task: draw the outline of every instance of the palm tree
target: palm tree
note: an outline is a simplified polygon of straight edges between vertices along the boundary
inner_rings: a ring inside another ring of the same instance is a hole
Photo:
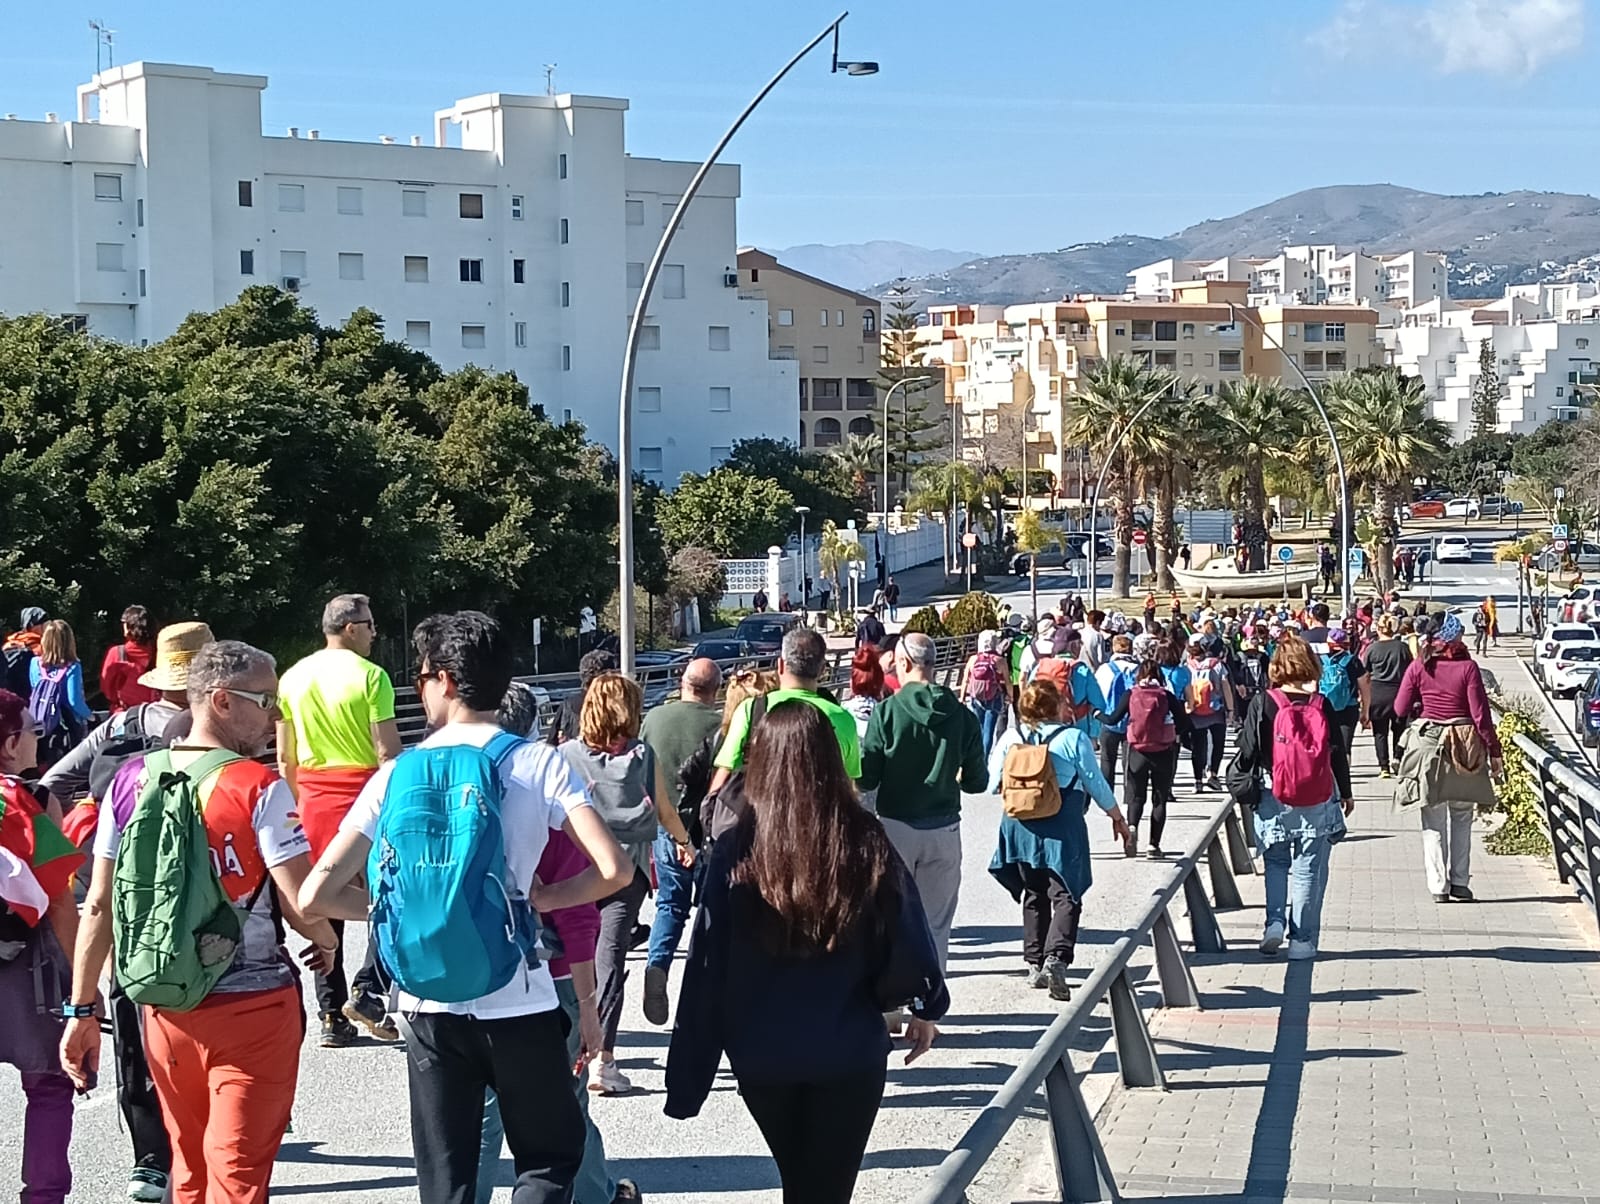
[[[1352,487],[1370,488],[1375,518],[1375,574],[1380,592],[1387,594],[1393,584],[1393,557],[1398,531],[1392,515],[1408,494],[1411,477],[1428,471],[1442,457],[1448,444],[1448,428],[1430,415],[1430,403],[1420,379],[1404,376],[1396,369],[1388,368],[1337,378],[1324,393]]]
[[[846,600],[843,584],[842,574],[847,574],[851,562],[865,562],[866,553],[858,539],[848,539],[841,534],[832,519],[823,521],[818,550],[818,569],[823,577],[833,582],[838,614],[844,614]]]
[[[1303,436],[1307,406],[1304,395],[1284,387],[1280,381],[1251,377],[1222,385],[1210,410],[1209,436],[1221,459],[1238,470],[1243,543],[1250,551],[1249,569],[1256,571],[1264,570],[1269,537],[1266,522],[1266,472],[1289,460],[1298,440]]]
[[[953,530],[956,518],[952,505],[965,510],[969,517],[987,512],[983,480],[971,465],[961,462],[926,463],[917,469],[912,480],[912,488],[906,499],[906,505],[917,510],[945,515],[947,533]],[[955,571],[957,566],[950,558],[950,549],[947,545],[945,567],[947,576]]]
[[[1159,462],[1171,450],[1164,440],[1162,421],[1153,405],[1135,428],[1133,418],[1150,399],[1173,387],[1176,378],[1167,373],[1153,371],[1122,355],[1104,361],[1088,377],[1069,412],[1062,436],[1067,445],[1085,445],[1102,464],[1111,455],[1105,483],[1113,502],[1113,594],[1124,599],[1130,595],[1129,575],[1135,500],[1151,464]],[[1122,440],[1114,455],[1110,449]]]
[[[882,468],[884,447],[883,437],[875,433],[866,435],[850,435],[840,444],[829,451],[828,455],[850,478],[857,499],[864,499],[869,495],[871,483]]]

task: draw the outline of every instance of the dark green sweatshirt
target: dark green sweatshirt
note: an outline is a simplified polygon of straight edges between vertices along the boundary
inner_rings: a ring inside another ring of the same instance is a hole
[[[878,787],[877,808],[880,815],[923,829],[942,826],[959,821],[961,793],[982,793],[988,786],[988,772],[979,721],[949,688],[912,681],[874,707],[862,748],[860,787],[864,790]]]

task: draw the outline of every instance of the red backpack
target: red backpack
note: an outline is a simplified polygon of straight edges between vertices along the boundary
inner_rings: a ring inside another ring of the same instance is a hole
[[[1272,761],[1271,790],[1278,801],[1293,808],[1320,805],[1332,797],[1335,785],[1331,759],[1332,728],[1321,696],[1317,694],[1302,696],[1302,701],[1293,701],[1281,689],[1271,689],[1268,694],[1277,708],[1272,731]]]
[[[1127,736],[1130,747],[1143,753],[1160,752],[1173,748],[1177,742],[1176,726],[1170,711],[1171,694],[1160,683],[1144,683],[1133,688],[1129,695]]]
[[[967,692],[970,697],[983,704],[991,704],[1001,695],[1001,680],[999,672],[999,658],[997,654],[990,652],[976,654],[968,674],[967,683]]]

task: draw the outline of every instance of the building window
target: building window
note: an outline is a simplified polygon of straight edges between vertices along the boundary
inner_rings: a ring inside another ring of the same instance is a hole
[[[123,249],[123,244],[117,243],[98,243],[96,247],[96,254],[97,270],[101,272],[120,272],[124,270]]]
[[[714,412],[731,412],[731,387],[710,387],[710,410]]]
[[[340,280],[360,281],[364,279],[364,256],[360,253],[338,253],[338,271]]]
[[[751,268],[750,271],[750,280],[752,284],[759,282],[759,269]]]
[[[730,328],[726,326],[710,326],[708,329],[709,351],[730,351]]]
[[[832,418],[820,418],[815,421],[813,431],[813,445],[818,448],[836,446],[840,444],[842,440],[840,420]]]
[[[142,268],[138,270],[138,296],[143,297],[147,295],[147,270]],[[1558,388],[1558,396],[1560,391]]]
[[[143,228],[145,224],[145,203],[143,198],[136,199],[136,227]]]
[[[525,284],[525,260],[521,258],[517,258],[513,260],[513,283],[518,284]]]
[[[625,200],[625,216],[626,224],[632,226],[644,226],[644,202],[640,200]]]
[[[1182,366],[1187,367],[1192,367],[1194,362],[1194,357],[1192,352],[1185,352],[1182,356]]]
[[[801,410],[807,410],[809,401],[808,392],[808,379],[801,376],[798,380],[799,406]]]
[[[836,410],[841,408],[840,380],[834,378],[819,378],[812,381],[814,408]]]
[[[560,288],[560,305],[564,308],[570,307],[571,301],[571,289],[570,282],[562,281]]]
[[[1237,372],[1241,370],[1241,352],[1237,350],[1223,350],[1218,353],[1218,370],[1225,372]]]
[[[661,345],[660,336],[660,327],[656,325],[645,325],[640,327],[639,350],[659,350]]]
[[[1154,355],[1154,366],[1158,369],[1175,369],[1177,365],[1177,351],[1163,350],[1157,350]]]
[[[568,243],[570,234],[569,220],[563,217],[559,219],[558,228],[558,239],[559,243],[564,245]]]
[[[844,311],[842,309],[836,310],[835,317],[835,325],[841,328],[845,325],[845,316]]]
[[[1151,341],[1154,337],[1154,323],[1150,320],[1133,320],[1132,325],[1132,341]]]
[[[527,323],[524,321],[516,321],[513,327],[513,342],[515,347],[523,348],[527,346]]]
[[[664,299],[683,299],[685,295],[685,270],[682,264],[665,264],[662,269],[661,278],[662,289],[661,294]]]
[[[461,282],[481,283],[483,279],[482,270],[483,261],[479,259],[472,259],[464,258],[459,261],[459,277]]]
[[[825,328],[829,325],[829,311],[825,308],[820,310],[819,315],[819,326]]]
[[[402,194],[402,216],[407,217],[416,217],[425,218],[427,214],[427,191],[422,189],[403,189]]]
[[[646,264],[639,262],[628,262],[626,266],[626,287],[630,289],[642,289]]]
[[[1210,383],[1203,384],[1203,396],[1213,396],[1215,391],[1215,386]]]
[[[1113,328],[1114,335],[1120,337],[1125,335],[1126,331],[1126,327],[1122,325],[1118,325]]]
[[[829,348],[825,345],[814,345],[812,351],[812,362],[820,364],[825,364],[829,362]]]
[[[287,278],[293,278],[301,282],[305,279],[307,260],[305,251],[280,251],[280,275]]]
[[[1324,328],[1323,323],[1306,323],[1304,326],[1304,332],[1303,337],[1305,342],[1323,342]]]
[[[863,416],[851,420],[847,431],[851,436],[866,437],[875,434],[875,426],[872,418]]]
[[[1181,324],[1181,336],[1185,339],[1191,339],[1195,337],[1195,324],[1192,322],[1185,322]]]
[[[570,345],[563,345],[561,349],[561,371],[571,371],[571,366],[572,358]]]
[[[568,157],[566,153],[561,153],[558,157],[558,178],[563,179],[568,178]]]
[[[1324,327],[1325,340],[1329,342],[1344,342],[1346,337],[1346,327],[1344,323],[1327,323]]]
[[[118,202],[122,201],[122,178],[120,174],[108,173],[97,173],[93,175],[94,196],[96,200]]]
[[[414,348],[428,348],[431,344],[431,324],[427,321],[406,321],[405,326],[405,342]]]
[[[239,252],[240,274],[246,276],[253,276],[255,272],[254,250],[244,249]]]
[[[1155,341],[1175,341],[1177,337],[1177,321],[1163,321],[1155,322]]]
[[[662,227],[664,228],[669,224],[676,209],[677,205],[677,201],[665,201],[661,203],[661,215]]]
[[[858,345],[856,348],[857,360],[858,364],[865,364],[865,347]]]
[[[799,447],[804,450],[808,445],[807,428],[804,420],[800,421],[799,443]]]
[[[463,219],[482,219],[484,214],[483,197],[482,193],[460,193],[459,198],[459,216]]]
[[[1152,353],[1148,350],[1135,350],[1131,352],[1131,357],[1135,365],[1140,368],[1148,370],[1152,367]]]
[[[1207,352],[1203,354],[1202,365],[1206,367],[1214,366],[1214,357],[1213,353]]]
[[[60,325],[67,334],[85,334],[88,330],[88,315],[76,314],[66,314],[61,316]]]
[[[1560,386],[1557,386],[1555,393],[1557,397],[1564,397],[1564,387]]]
[[[278,208],[279,212],[304,212],[305,206],[305,187],[300,184],[280,183],[277,187]]]
[[[791,327],[794,323],[794,315],[792,309],[779,309],[777,312],[777,324],[781,327]]]
[[[637,452],[637,464],[640,474],[652,482],[660,483],[663,469],[663,458],[662,447],[638,447]]]
[[[429,259],[425,256],[408,256],[404,256],[404,280],[408,283],[427,283],[429,279]]]
[[[520,221],[524,219],[524,197],[521,195],[511,195],[511,216],[512,220]]]
[[[486,328],[482,325],[461,325],[461,344],[463,348],[474,349],[480,349],[486,347]]]
[[[661,409],[661,389],[657,387],[638,387],[637,392],[637,407],[640,412],[647,413],[659,413]]]
[[[875,311],[869,309],[862,312],[862,330],[864,335],[869,336],[876,334],[877,320]]]
[[[363,188],[342,186],[337,188],[336,203],[338,213],[342,215],[361,215],[363,211]]]
[[[253,180],[239,180],[237,184],[238,203],[240,207],[253,207]]]

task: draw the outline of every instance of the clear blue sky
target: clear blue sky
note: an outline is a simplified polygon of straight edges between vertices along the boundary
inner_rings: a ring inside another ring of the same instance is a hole
[[[729,153],[745,167],[740,239],[770,247],[886,238],[986,253],[1046,249],[1127,232],[1161,235],[1304,188],[1333,183],[1388,182],[1448,193],[1515,189],[1600,192],[1600,120],[1589,57],[1597,0],[1156,0],[1016,5],[861,2],[844,26],[844,54],[882,61],[876,78],[829,77],[824,49],[800,66],[748,123]],[[628,148],[637,155],[699,159],[765,77],[841,10],[831,5],[733,0],[588,0],[584,3],[492,0],[442,6],[409,0],[288,0],[267,4],[83,0],[83,6],[0,6],[0,110],[38,119],[48,109],[67,115],[95,60],[89,16],[116,28],[116,61],[169,60],[270,76],[263,118],[268,132],[316,126],[328,137],[428,134],[432,111],[475,92],[543,90],[542,63],[558,62],[558,90],[628,97]]]

